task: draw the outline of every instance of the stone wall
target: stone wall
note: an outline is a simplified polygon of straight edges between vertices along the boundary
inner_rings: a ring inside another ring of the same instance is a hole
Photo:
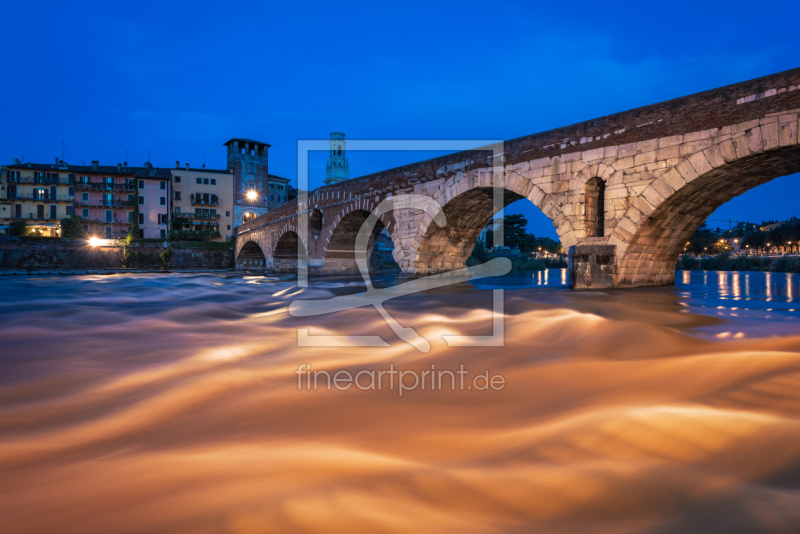
[[[0,245],[0,269],[50,269],[54,268],[75,269],[228,269],[234,267],[232,250],[216,250],[154,246],[108,247],[93,247],[86,245],[84,240],[71,240],[65,239],[60,242],[37,243],[32,240],[13,238],[2,238]],[[165,250],[171,251],[164,255]]]

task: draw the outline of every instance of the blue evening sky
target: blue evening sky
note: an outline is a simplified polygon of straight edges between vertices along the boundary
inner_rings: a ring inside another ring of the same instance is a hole
[[[3,24],[0,149],[0,164],[24,155],[25,161],[48,162],[61,155],[62,140],[66,142],[66,161],[78,164],[96,159],[107,165],[127,160],[139,166],[149,157],[156,166],[172,166],[176,160],[218,168],[226,166],[223,142],[232,137],[248,137],[270,143],[271,172],[295,179],[298,139],[326,139],[330,131],[344,131],[350,139],[508,139],[800,66],[799,3],[795,1],[751,2],[694,2],[452,2],[170,2],[10,2],[2,7]],[[727,203],[712,218],[741,220],[784,219],[799,212],[800,180],[793,176],[776,180]],[[351,177],[436,155],[423,153],[350,153]],[[550,222],[524,199],[506,210],[526,214],[534,234],[556,237]],[[311,187],[322,184],[325,154],[311,158]]]

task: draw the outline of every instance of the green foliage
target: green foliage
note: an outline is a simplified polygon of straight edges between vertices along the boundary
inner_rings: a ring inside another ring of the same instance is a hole
[[[772,266],[771,270],[778,272],[800,273],[800,258],[796,257],[782,257]]]
[[[488,257],[487,247],[485,242],[482,238],[477,240],[472,252],[471,256],[475,258],[480,263],[487,261]]]
[[[23,219],[13,219],[9,225],[8,235],[13,236],[25,236],[29,234],[29,229],[27,226],[27,221]]]
[[[167,247],[162,251],[160,255],[161,267],[165,270],[169,268],[170,266],[173,254],[171,248]]]
[[[134,208],[132,216],[132,222],[127,235],[125,239],[126,244],[130,245],[139,238],[139,225],[138,223],[140,211],[139,209],[138,188],[138,181],[137,184],[134,195]]]
[[[85,233],[81,224],[86,220],[75,214],[74,214],[69,217],[62,219],[61,224],[61,236],[65,238],[85,238]]]

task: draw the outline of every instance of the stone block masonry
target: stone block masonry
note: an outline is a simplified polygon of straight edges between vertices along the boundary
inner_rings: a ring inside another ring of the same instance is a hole
[[[293,234],[307,253],[312,273],[343,272],[352,269],[354,236],[367,214],[384,199],[406,192],[429,196],[441,205],[448,223],[440,228],[423,212],[403,209],[381,216],[381,223],[394,241],[394,258],[404,272],[417,276],[463,267],[482,228],[494,216],[493,189],[502,189],[504,205],[526,197],[551,219],[564,248],[601,245],[614,248],[612,267],[589,261],[587,275],[575,280],[575,287],[584,287],[581,278],[596,287],[629,287],[674,283],[674,267],[685,242],[712,212],[733,197],[777,177],[800,172],[800,148],[798,141],[800,102],[800,68],[504,142],[504,153],[495,160],[489,150],[471,150],[417,163],[323,187],[237,228],[237,257],[244,246],[257,246],[264,255],[264,270],[273,269],[276,248]],[[300,211],[317,214],[315,231],[297,232],[298,201]],[[285,247],[281,249],[281,269],[292,268],[286,264]]]

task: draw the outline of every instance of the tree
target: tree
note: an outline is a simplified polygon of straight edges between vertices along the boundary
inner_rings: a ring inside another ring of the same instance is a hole
[[[522,254],[528,254],[537,248],[535,236],[527,232],[527,227],[528,221],[523,215],[517,214],[512,214],[504,216],[503,225],[503,234],[504,244],[512,249],[519,249]]]
[[[8,234],[11,236],[23,236],[28,235],[29,231],[26,220],[22,219],[14,219],[9,225]]]
[[[62,219],[61,224],[61,236],[65,238],[81,238],[86,236],[82,226],[84,219],[75,214],[74,214],[69,217]]]
[[[471,256],[484,263],[488,258],[488,254],[486,244],[483,239],[478,239],[475,244]]]
[[[139,227],[138,225],[139,215],[138,188],[137,186],[134,196],[134,210],[132,216],[132,222],[128,233],[126,237],[126,243],[129,245],[133,243],[139,236]]]

